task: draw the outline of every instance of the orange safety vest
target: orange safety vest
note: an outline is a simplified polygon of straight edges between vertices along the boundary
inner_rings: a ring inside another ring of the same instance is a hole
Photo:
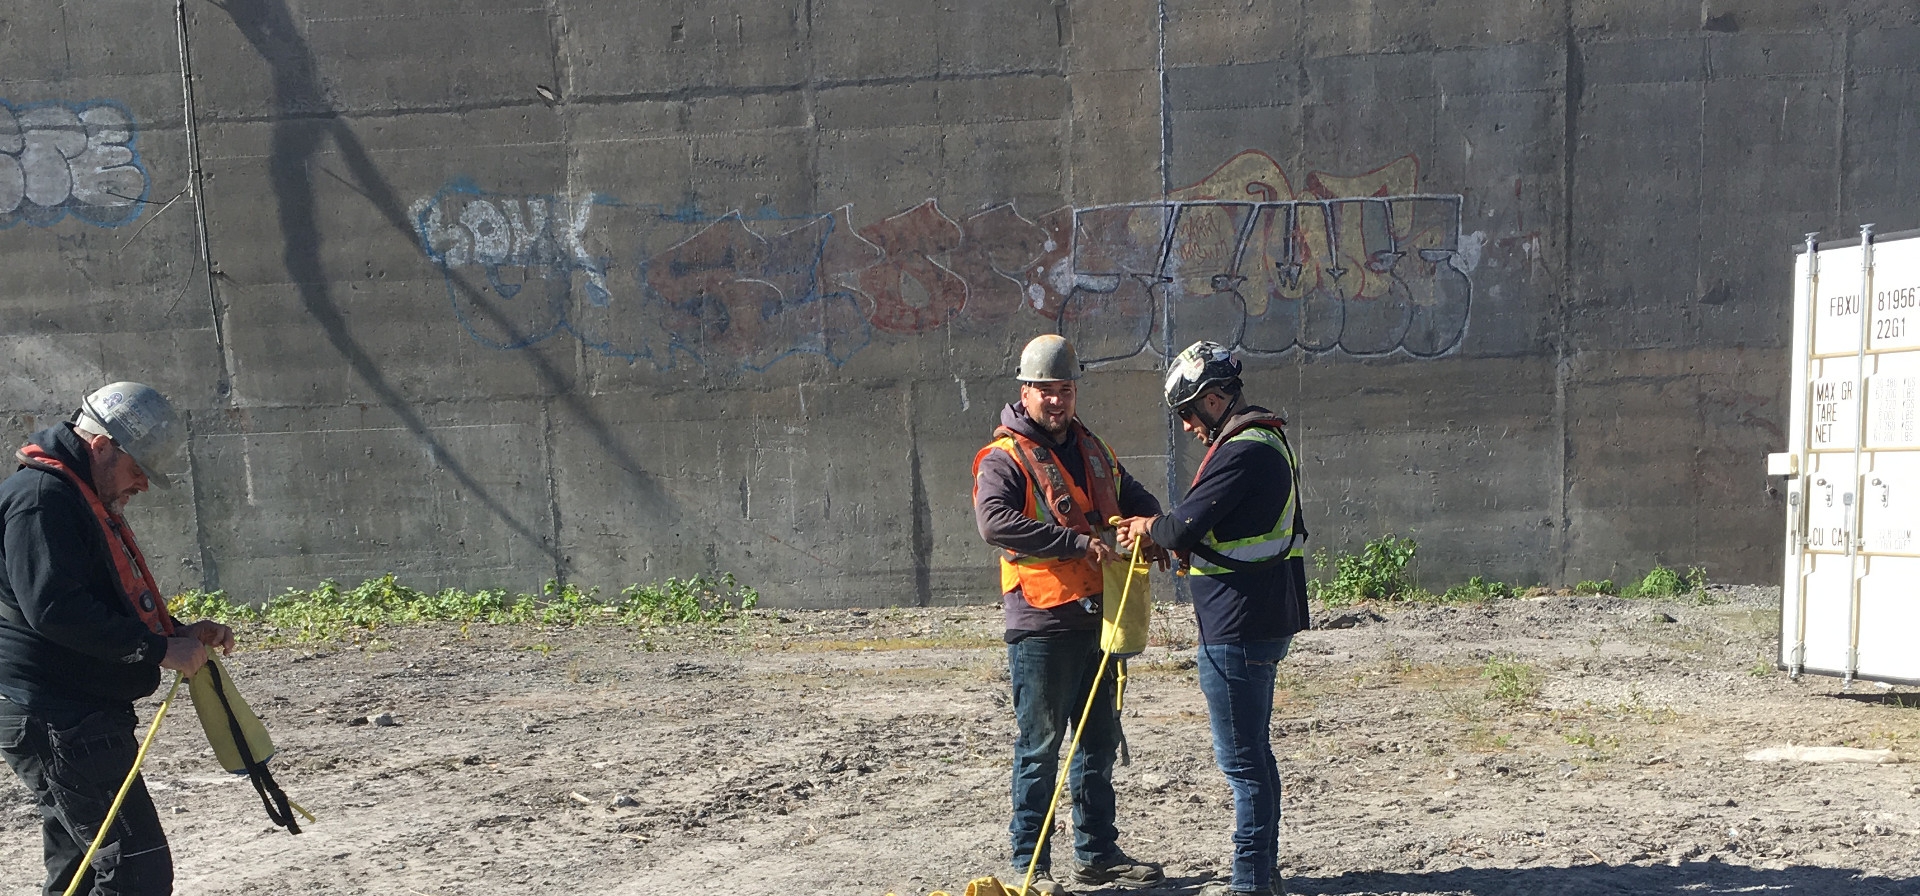
[[[171,637],[174,633],[174,623],[165,606],[156,583],[124,519],[107,508],[89,483],[85,482],[70,468],[37,445],[27,444],[15,454],[21,465],[63,476],[80,490],[107,540],[117,579],[123,594],[138,616],[154,634]]]
[[[1111,448],[1076,420],[1073,424],[1091,489],[1083,489],[1055,462],[1053,450],[1021,433],[1003,426],[995,428],[995,440],[977,452],[973,467],[977,487],[979,465],[989,452],[1002,449],[1012,457],[1030,483],[1022,511],[1027,517],[1096,537],[1095,533],[1110,528],[1106,520],[1119,515],[1119,465]],[[1104,573],[1090,557],[1047,559],[1003,551],[1000,560],[1002,593],[1008,593],[1019,587],[1028,603],[1038,608],[1054,607],[1100,594],[1104,586]]]

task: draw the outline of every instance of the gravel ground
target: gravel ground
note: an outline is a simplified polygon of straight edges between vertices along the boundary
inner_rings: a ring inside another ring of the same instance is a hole
[[[759,611],[719,627],[651,630],[427,627],[376,632],[354,645],[253,647],[235,655],[230,667],[276,735],[280,783],[320,819],[297,838],[270,826],[247,784],[216,769],[189,711],[168,718],[146,774],[174,840],[180,892],[197,894],[814,893],[920,896],[1002,870],[1012,729],[997,608],[950,607],[906,610]],[[1282,668],[1274,728],[1286,789],[1282,860],[1291,894],[1920,894],[1920,767],[1910,763],[1920,728],[1920,697],[1773,672],[1778,589],[1718,588],[1703,601],[1550,596],[1464,606],[1379,606],[1325,610]],[[1229,791],[1212,763],[1204,709],[1192,669],[1190,609],[1156,607],[1153,648],[1132,663],[1126,712],[1132,762],[1118,771],[1124,847],[1168,868],[1163,894],[1186,894],[1224,870],[1231,819]],[[24,791],[7,779],[0,790],[0,894],[38,892],[38,821]],[[1835,746],[1891,751],[1883,763],[1749,760],[1756,749]]]

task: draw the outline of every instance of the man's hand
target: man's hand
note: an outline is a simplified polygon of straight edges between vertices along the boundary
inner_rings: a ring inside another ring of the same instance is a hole
[[[1129,558],[1121,553],[1098,536],[1090,536],[1090,544],[1086,556],[1093,560],[1098,564],[1119,563],[1123,564],[1129,562]]]
[[[235,640],[231,627],[209,620],[204,619],[177,629],[177,637],[193,639],[207,648],[221,648],[223,655],[230,655],[235,645]]]
[[[1137,516],[1121,519],[1117,526],[1117,537],[1121,547],[1131,550],[1137,540],[1142,543],[1143,551],[1154,547],[1149,532],[1154,517]]]
[[[206,646],[194,638],[175,635],[167,639],[166,653],[160,662],[160,667],[178,672],[190,678],[209,660]]]

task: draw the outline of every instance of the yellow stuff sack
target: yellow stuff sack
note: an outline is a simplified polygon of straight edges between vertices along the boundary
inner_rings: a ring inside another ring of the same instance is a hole
[[[1118,658],[1130,657],[1142,653],[1147,644],[1151,605],[1149,574],[1150,565],[1142,558],[1132,565],[1115,563],[1104,565],[1102,647]]]
[[[275,749],[264,726],[235,688],[218,659],[209,656],[207,664],[188,680],[190,696],[217,761],[227,771],[236,774],[249,774],[248,763],[242,756],[238,741],[244,738],[252,763],[262,765],[274,756]]]

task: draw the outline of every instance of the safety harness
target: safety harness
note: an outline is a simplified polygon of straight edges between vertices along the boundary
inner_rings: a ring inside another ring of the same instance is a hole
[[[1072,425],[1089,486],[1083,490],[1060,466],[1055,451],[1021,432],[1005,426],[996,427],[994,440],[977,454],[974,464],[976,480],[981,462],[993,449],[1007,451],[1030,483],[1024,511],[1028,517],[1090,535],[1110,526],[1106,521],[1120,515],[1118,496],[1119,465],[1110,448],[1076,420]],[[1002,551],[1002,593],[1019,585],[1027,602],[1038,608],[1050,608],[1101,593],[1105,583],[1100,567],[1088,558],[1049,559]]]
[[[101,530],[111,544],[109,549],[121,591],[139,618],[156,634],[170,638],[175,630],[175,623],[160,600],[158,587],[124,518],[113,512],[102,502],[92,486],[64,463],[37,445],[28,444],[17,451],[15,456],[20,465],[61,476],[73,484],[85,498]]]

